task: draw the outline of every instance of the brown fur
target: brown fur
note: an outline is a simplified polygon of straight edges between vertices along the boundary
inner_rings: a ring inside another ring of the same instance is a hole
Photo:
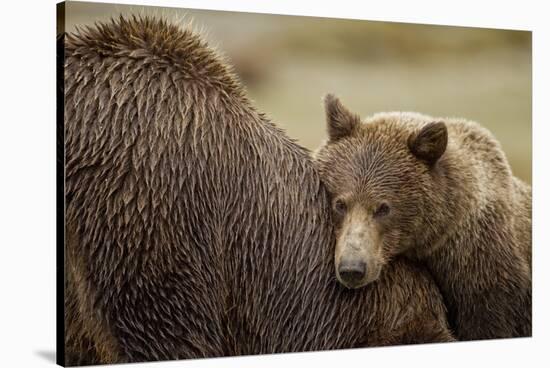
[[[361,277],[351,277],[344,272],[340,278],[351,287],[359,287],[377,278],[376,272],[398,254],[422,261],[428,267],[443,293],[449,313],[449,319],[460,340],[531,336],[531,190],[529,186],[513,176],[500,145],[487,130],[475,123],[459,119],[438,119],[414,113],[381,113],[368,118],[363,122],[343,106],[336,97],[329,95],[326,99],[329,136],[329,142],[318,150],[316,157],[322,179],[332,194],[341,219],[339,226],[335,260],[338,267],[343,262],[358,262],[368,271]],[[382,203],[387,206],[382,215],[376,216]]]
[[[65,44],[66,254],[66,344],[68,364],[126,362],[345,348],[372,345],[454,340],[448,330],[441,295],[428,274],[412,262],[403,259],[387,269],[376,286],[357,292],[343,289],[333,277],[331,262],[333,240],[329,198],[305,149],[300,148],[251,106],[236,78],[220,58],[193,33],[154,19],[121,19],[66,36]]]

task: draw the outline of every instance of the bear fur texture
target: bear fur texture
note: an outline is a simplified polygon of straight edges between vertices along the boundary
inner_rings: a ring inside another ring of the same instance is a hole
[[[322,180],[333,197],[333,209],[338,219],[335,259],[337,278],[348,287],[358,288],[377,279],[382,269],[398,254],[420,261],[428,268],[442,292],[449,314],[449,321],[459,340],[531,336],[531,187],[513,176],[502,149],[490,132],[475,123],[460,119],[438,119],[415,113],[378,113],[362,121],[357,115],[351,112],[333,95],[325,97],[329,141],[316,152],[316,161]]]
[[[378,283],[364,290],[351,291],[339,286],[332,271],[333,231],[329,196],[315,170],[309,154],[252,107],[232,71],[197,35],[161,20],[149,18],[122,18],[65,36],[65,106],[66,288],[65,292],[67,364],[114,363],[331,349],[390,344],[451,341],[443,299],[429,273],[405,258],[388,267]]]

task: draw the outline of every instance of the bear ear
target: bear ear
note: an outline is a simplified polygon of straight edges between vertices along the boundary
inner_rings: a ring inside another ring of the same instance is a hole
[[[411,134],[408,140],[408,145],[411,152],[418,158],[426,162],[431,166],[436,163],[446,150],[448,138],[447,129],[444,122],[432,122],[423,127],[420,132]]]
[[[347,108],[343,106],[339,99],[334,94],[327,94],[324,99],[328,134],[329,138],[329,141],[336,141],[351,134],[360,123],[360,117],[357,115],[350,112]]]

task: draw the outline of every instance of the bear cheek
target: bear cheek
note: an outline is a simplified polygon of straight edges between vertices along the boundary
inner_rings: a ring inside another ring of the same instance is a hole
[[[383,243],[382,248],[383,258],[388,259],[396,256],[405,252],[409,249],[411,245],[410,240],[403,236],[405,232],[403,232],[400,224],[397,224],[388,231],[384,232],[382,242]]]

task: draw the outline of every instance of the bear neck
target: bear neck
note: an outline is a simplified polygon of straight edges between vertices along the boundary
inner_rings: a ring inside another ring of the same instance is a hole
[[[424,228],[431,231],[422,231],[417,235],[416,258],[424,259],[429,257],[436,251],[452,251],[452,247],[446,245],[456,243],[464,237],[463,232],[477,223],[490,220],[495,207],[515,208],[517,200],[510,168],[498,143],[487,130],[474,123],[460,120],[452,120],[447,123],[449,138],[447,150],[433,170],[433,182],[426,192],[428,199],[424,204],[423,216],[425,220]],[[475,244],[463,245],[475,247]],[[503,220],[509,223],[509,218]]]
[[[509,285],[503,286],[495,275],[500,269],[518,275],[520,287],[512,292],[521,298],[529,281],[521,275],[526,275],[527,262],[523,262],[518,251],[521,245],[516,243],[515,228],[517,222],[511,214],[521,219],[529,217],[522,208],[520,201],[523,197],[517,189],[522,187],[513,176],[499,144],[487,131],[476,124],[461,121],[449,124],[449,146],[441,161],[441,176],[437,182],[436,189],[442,194],[437,205],[430,209],[431,218],[436,220],[431,224],[436,230],[419,245],[420,251],[413,254],[416,258],[421,259],[428,268],[440,288],[449,309],[449,318],[452,325],[458,314],[470,310],[472,302],[467,296],[477,293],[485,293],[489,290],[511,287]],[[459,338],[468,332],[457,331]]]

